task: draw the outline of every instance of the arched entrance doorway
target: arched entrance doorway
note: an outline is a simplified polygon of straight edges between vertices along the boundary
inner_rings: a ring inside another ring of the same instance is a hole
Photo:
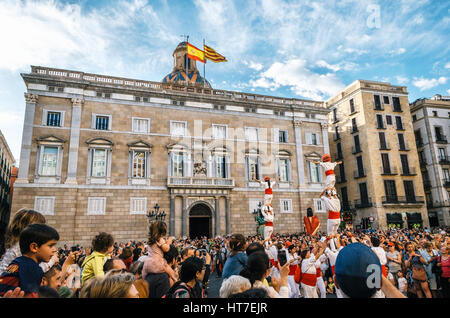
[[[193,206],[190,211],[189,216],[189,236],[192,240],[197,237],[199,238],[205,236],[209,238],[212,236],[212,212],[209,206],[203,203],[200,203]]]

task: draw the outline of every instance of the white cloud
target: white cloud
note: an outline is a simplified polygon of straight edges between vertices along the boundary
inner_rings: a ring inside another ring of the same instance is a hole
[[[261,63],[257,63],[253,61],[247,62],[248,61],[243,61],[243,63],[251,69],[258,71],[261,71],[263,69],[263,65]]]
[[[339,65],[331,65],[327,63],[327,62],[323,60],[319,60],[316,64],[317,66],[327,68],[335,72],[341,69]]]
[[[430,89],[439,85],[444,84],[446,83],[447,79],[446,77],[442,77],[435,79],[436,78],[430,79],[428,79],[421,77],[420,78],[414,77],[413,85],[417,87],[422,91]]]
[[[300,59],[292,59],[283,63],[279,62],[272,64],[268,70],[260,74],[260,79],[250,81],[250,84],[254,87],[260,87],[272,89],[277,89],[284,86],[290,87],[291,90],[296,94],[301,97],[317,100],[321,100],[334,94],[345,86],[336,75],[331,73],[323,74],[314,73],[308,69],[306,60]]]
[[[450,97],[450,89],[447,90],[447,95],[449,95]]]
[[[397,82],[399,85],[403,85],[409,82],[409,79],[407,77],[399,76],[394,77],[396,78]]]
[[[406,51],[406,49],[404,48],[400,48],[396,50],[391,50],[389,53],[393,55],[400,55],[405,53]]]
[[[450,69],[450,62],[448,62],[445,66],[446,69]]]

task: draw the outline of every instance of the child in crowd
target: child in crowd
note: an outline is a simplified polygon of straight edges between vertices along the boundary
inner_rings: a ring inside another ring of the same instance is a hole
[[[103,266],[106,260],[110,258],[110,254],[113,252],[114,246],[114,238],[109,234],[102,231],[99,235],[95,236],[92,242],[93,253],[86,257],[81,267],[82,271],[81,283],[84,285],[88,279],[98,276],[100,277],[104,276]]]
[[[0,265],[0,274],[3,273],[8,266],[12,261],[18,257],[22,256],[20,249],[19,242],[19,238],[21,233],[28,225],[33,224],[40,223],[45,224],[46,220],[44,216],[40,213],[36,211],[27,209],[20,209],[14,216],[11,221],[9,225],[5,234],[5,239],[6,251]],[[44,272],[46,271],[56,263],[58,262],[57,254],[47,263],[43,263],[39,264]]]
[[[173,237],[166,239],[165,237],[167,233],[167,226],[164,222],[160,221],[155,221],[150,224],[149,238],[149,242],[150,246],[148,258],[145,259],[144,266],[142,272],[142,276],[144,280],[148,273],[168,273],[170,280],[170,285],[173,285],[178,279],[178,278],[174,270],[168,265],[167,261],[163,257],[164,253],[169,251],[172,243]]]
[[[407,291],[408,283],[402,271],[400,271],[397,273],[398,277],[398,288],[402,294],[406,296],[407,295]]]
[[[38,264],[42,262],[48,262],[56,252],[56,245],[59,238],[58,232],[50,226],[43,224],[32,224],[25,228],[20,235],[19,244],[22,256],[15,258],[0,277],[0,296],[4,296],[5,293],[18,287],[24,292],[24,297],[31,298],[37,298],[40,285],[44,274],[42,269]]]
[[[336,180],[335,176],[334,169],[338,164],[342,164],[342,162],[341,161],[337,162],[331,162],[331,156],[328,154],[324,154],[321,159],[323,161],[310,161],[321,166],[325,169],[326,179],[326,187],[334,187],[335,185]]]

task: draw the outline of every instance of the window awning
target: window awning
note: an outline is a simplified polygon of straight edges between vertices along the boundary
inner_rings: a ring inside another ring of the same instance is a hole
[[[387,223],[403,223],[402,215],[399,213],[387,213],[386,215],[387,219]]]
[[[408,222],[415,223],[421,223],[422,221],[422,217],[420,213],[407,213],[407,218]]]

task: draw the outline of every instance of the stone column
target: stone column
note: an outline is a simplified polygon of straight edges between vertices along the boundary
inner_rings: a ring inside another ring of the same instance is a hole
[[[25,92],[26,105],[24,122],[22,139],[20,159],[20,165],[18,173],[18,177],[15,182],[18,183],[29,183],[28,179],[28,175],[30,162],[30,157],[32,141],[34,119],[35,117],[35,111],[38,95],[30,94]]]
[[[294,133],[296,149],[297,169],[298,170],[297,174],[299,182],[299,187],[301,187],[305,185],[304,163],[303,156],[301,129],[302,121],[300,121],[294,120],[294,125],[295,135]]]
[[[229,198],[227,197],[225,197],[225,210],[226,228],[226,233],[224,234],[231,234],[230,231],[230,221]]]
[[[328,138],[328,124],[326,123],[321,123],[322,133],[323,145],[324,149],[324,153],[330,153]]]
[[[182,198],[182,232],[182,236],[187,236],[187,212],[185,206],[186,198],[184,195]]]
[[[220,235],[220,221],[219,204],[219,198],[217,197],[215,197],[215,230],[214,237],[218,235]]]
[[[172,195],[170,198],[170,219],[169,228],[170,236],[174,236],[175,234],[175,199]]]
[[[68,170],[66,184],[77,184],[77,168],[79,147],[80,129],[81,120],[82,106],[84,103],[84,99],[76,98],[72,98],[72,115],[71,130],[69,150],[68,165]]]

